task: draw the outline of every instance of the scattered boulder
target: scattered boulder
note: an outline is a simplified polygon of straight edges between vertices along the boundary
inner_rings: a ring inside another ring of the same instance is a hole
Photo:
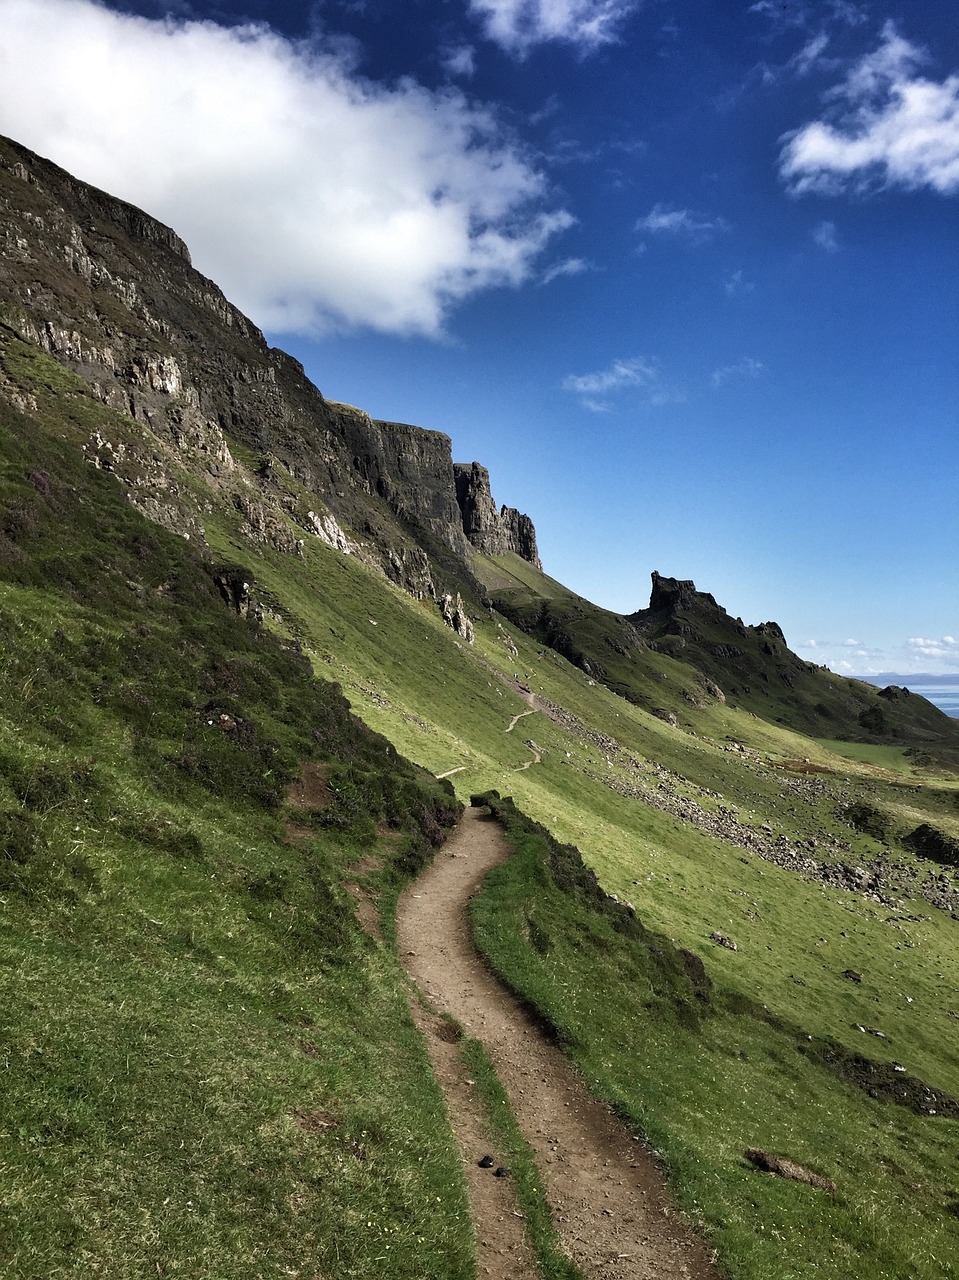
[[[908,835],[903,841],[921,856],[942,865],[959,867],[959,841],[927,823],[923,823]]]
[[[710,934],[710,940],[714,941],[718,945],[723,947],[732,951],[737,951],[738,947],[736,943],[726,935],[718,931],[715,931]]]
[[[241,617],[248,617],[251,601],[252,576],[245,569],[235,566],[221,566],[212,568],[212,576],[221,596],[226,604]]]

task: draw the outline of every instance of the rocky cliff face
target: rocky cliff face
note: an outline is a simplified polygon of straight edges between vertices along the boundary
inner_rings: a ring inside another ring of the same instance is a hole
[[[454,465],[455,491],[465,536],[476,549],[485,554],[496,555],[514,552],[541,569],[533,523],[528,516],[506,506],[498,509],[492,497],[489,474],[486,468],[477,462]]]
[[[417,595],[441,596],[449,585],[468,582],[470,546],[457,494],[449,436],[414,426],[374,420],[361,410],[327,401],[295,359],[268,345],[258,328],[229,303],[217,286],[192,268],[187,248],[175,232],[141,211],[79,181],[14,142],[0,138],[0,320],[22,340],[40,347],[90,384],[101,401],[138,424],[153,443],[103,439],[87,443],[90,461],[116,472],[143,513],[184,535],[202,540],[204,500],[179,476],[190,471],[227,497],[240,515],[243,535],[295,555],[309,536],[360,555]],[[535,560],[535,534],[527,516],[499,513],[502,545]]]

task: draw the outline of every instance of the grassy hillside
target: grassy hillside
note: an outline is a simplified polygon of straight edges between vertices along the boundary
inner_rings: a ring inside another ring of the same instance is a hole
[[[922,770],[891,748],[865,747],[859,761],[717,700],[697,708],[680,694],[695,731],[676,726],[624,700],[508,623],[477,608],[473,650],[448,633],[428,604],[413,602],[349,559],[316,546],[295,566],[266,553],[257,572],[279,607],[276,624],[301,638],[319,670],[332,670],[361,714],[415,760],[450,777],[462,797],[494,786],[559,837],[578,845],[608,891],[634,903],[643,922],[699,956],[714,987],[707,1013],[695,1027],[653,1011],[628,938],[612,946],[610,933],[555,891],[545,896],[542,873],[519,860],[493,882],[479,909],[483,944],[495,966],[557,1026],[595,1087],[661,1150],[694,1217],[705,1223],[734,1276],[938,1276],[959,1241],[952,1156],[958,1127],[950,1099],[959,1096],[955,920],[910,892],[931,885],[942,869],[916,859],[904,842],[924,814],[941,829],[959,835],[956,778]],[[759,1145],[810,1164],[838,1182],[836,1197],[758,1174],[745,1166],[743,1151]],[[775,856],[779,841],[819,868],[807,878],[756,853]],[[878,863],[891,884],[876,898],[846,872],[871,873]],[[688,688],[688,670],[660,654],[662,682]],[[552,718],[539,712],[508,723],[528,710],[526,688],[555,709]],[[895,1104],[899,1081],[920,1112]],[[732,937],[735,953],[710,940],[714,931]],[[235,547],[234,535],[221,528],[222,552]],[[903,1200],[911,1205],[908,1227],[896,1215]]]
[[[21,980],[4,988],[7,1077],[2,1132],[9,1274],[146,1275],[157,1251],[184,1275],[247,1276],[255,1253],[265,1275],[311,1262],[334,1275],[471,1275],[469,1230],[450,1137],[407,1018],[393,955],[355,925],[353,883],[388,912],[397,884],[428,852],[458,798],[496,789],[545,830],[502,808],[518,856],[492,879],[475,907],[478,936],[493,965],[544,1014],[592,1084],[660,1152],[688,1212],[712,1238],[731,1277],[952,1276],[959,1255],[957,953],[953,870],[917,855],[913,833],[924,825],[959,840],[958,781],[888,745],[853,746],[806,737],[711,692],[688,664],[646,647],[641,665],[644,697],[629,699],[476,600],[473,647],[446,629],[432,601],[416,601],[359,561],[310,538],[299,556],[246,540],[236,508],[206,498],[205,528],[214,566],[241,565],[265,614],[262,626],[229,611],[203,558],[135,515],[115,479],[84,464],[78,448],[107,412],[55,364],[19,346],[4,367],[32,399],[4,413],[1,563],[3,650],[4,959]],[[785,1154],[835,1181],[836,1195],[755,1172],[742,1158],[749,1146]],[[488,589],[545,590],[529,564],[510,556],[473,566]],[[633,904],[643,927],[565,872],[556,845],[576,845],[606,892]],[[696,981],[677,995],[669,958],[681,950]],[[578,598],[551,583],[551,605],[596,618]],[[360,730],[330,679],[374,734]]]
[[[317,681],[297,650],[226,607],[207,564],[185,542],[146,523],[127,503],[114,478],[87,465],[69,439],[104,412],[44,357],[35,358],[32,417],[4,408],[0,414],[0,951],[5,973],[0,1000],[0,1255],[4,1277],[180,1275],[215,1278],[292,1275],[472,1275],[473,1247],[459,1164],[392,952],[358,927],[350,885],[387,902],[456,815],[452,795],[352,717],[336,685]],[[68,412],[54,414],[43,382],[54,382]]]
[[[747,626],[690,583],[653,576],[651,607],[624,617],[599,608],[512,555],[483,560],[479,573],[499,610],[520,628],[632,702],[695,728],[698,710],[720,700],[769,721],[811,736],[910,748],[918,760],[934,760],[950,768],[959,767],[959,725],[923,698],[904,689],[879,690],[868,683],[843,678],[793,655],[775,623]]]

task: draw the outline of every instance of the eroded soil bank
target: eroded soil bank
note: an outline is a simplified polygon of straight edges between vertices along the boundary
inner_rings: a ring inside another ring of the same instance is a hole
[[[590,1280],[638,1280],[683,1277],[692,1280],[717,1280],[707,1249],[678,1220],[659,1171],[650,1157],[603,1105],[592,1099],[561,1053],[546,1040],[513,997],[491,976],[472,945],[467,903],[489,869],[508,855],[500,827],[487,815],[471,808],[431,866],[402,896],[397,919],[398,948],[404,965],[434,1008],[454,1016],[468,1034],[482,1042],[494,1064],[518,1122],[542,1172],[552,1213],[567,1251]],[[483,1111],[457,1051],[426,1018],[423,1025],[463,1152],[479,1244],[480,1273],[516,1280],[537,1276],[511,1197],[508,1178],[499,1187],[475,1164],[485,1150]]]

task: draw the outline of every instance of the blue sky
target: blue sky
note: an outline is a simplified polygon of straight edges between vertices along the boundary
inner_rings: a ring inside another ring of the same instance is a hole
[[[327,0],[323,3],[0,0],[0,130],[171,223],[189,243],[196,263],[281,346],[299,357],[323,393],[385,417],[449,432],[456,459],[488,465],[496,498],[533,516],[546,570],[593,601],[626,613],[647,604],[650,571],[691,578],[747,623],[776,619],[799,654],[845,673],[959,671],[959,503],[959,7],[946,0],[448,0]]]

